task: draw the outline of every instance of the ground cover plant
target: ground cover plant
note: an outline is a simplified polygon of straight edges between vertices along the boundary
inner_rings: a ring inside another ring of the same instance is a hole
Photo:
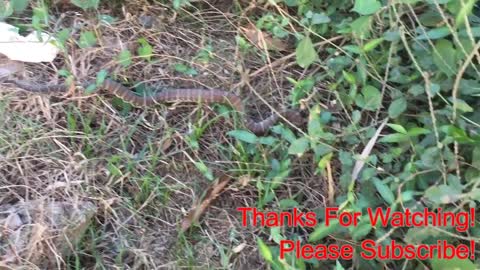
[[[62,83],[70,87],[68,93],[48,95],[26,92],[0,80],[0,199],[3,214],[20,202],[68,202],[61,215],[81,209],[93,209],[84,215],[85,224],[64,245],[52,240],[61,230],[41,222],[23,226],[34,228],[20,249],[9,240],[14,231],[5,229],[0,240],[2,266],[10,267],[78,269],[104,269],[121,268],[144,269],[428,269],[478,269],[480,232],[477,207],[480,200],[480,100],[479,62],[480,8],[475,0],[286,0],[226,1],[180,0],[166,1],[34,0],[0,0],[0,18],[24,32],[37,31],[51,33],[61,51],[52,63],[25,63],[14,76],[38,84]],[[106,78],[112,78],[141,95],[168,88],[217,88],[233,92],[244,100],[248,117],[261,120],[287,106],[305,114],[305,126],[279,122],[264,136],[255,135],[244,127],[241,115],[226,104],[176,104],[137,108],[99,87]],[[454,245],[477,246],[467,258],[443,259],[365,258],[360,255],[361,243],[366,239],[385,247],[394,241],[402,245],[436,244],[438,240]],[[475,217],[464,231],[454,226],[395,226],[369,222],[368,210],[468,212]],[[239,207],[254,207],[262,212],[299,211],[316,213],[315,226],[243,226]],[[303,244],[346,245],[356,247],[351,259],[296,258],[293,252],[280,259],[281,240],[299,241]],[[362,213],[356,226],[341,226],[337,220],[327,226],[325,212],[328,207],[339,207],[339,213]],[[49,254],[49,259],[35,257],[33,253]],[[2,218],[7,229],[13,219]]]

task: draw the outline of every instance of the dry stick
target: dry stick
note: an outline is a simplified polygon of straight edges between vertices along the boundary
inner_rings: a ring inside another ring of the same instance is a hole
[[[420,73],[424,79],[425,83],[425,91],[427,95],[428,99],[429,109],[432,121],[433,128],[437,143],[437,148],[441,149],[441,145],[439,137],[439,133],[437,128],[436,119],[434,112],[434,108],[432,100],[432,95],[430,91],[430,80],[427,72],[424,72],[419,65],[410,49],[404,33],[404,28],[403,23],[400,29],[400,36],[406,50],[413,63],[416,68]],[[443,170],[442,175],[444,179],[445,184],[447,180],[446,171],[446,167],[443,156],[442,152],[440,150],[441,159]]]
[[[391,62],[392,60],[393,50],[395,46],[395,43],[392,43],[390,47],[389,52],[386,69],[385,72],[384,80],[382,83],[381,100],[383,101],[384,96],[386,88],[386,86],[389,74]],[[376,111],[375,120],[375,124],[377,123],[380,110],[378,110]]]
[[[452,113],[452,124],[454,124],[456,120],[457,116],[456,112],[457,108],[457,97],[459,89],[459,85],[462,77],[468,67],[472,61],[473,57],[477,54],[476,53],[480,48],[480,40],[475,46],[472,51],[467,57],[465,61],[461,67],[455,79],[454,85],[452,91],[452,103],[453,101],[452,108],[453,106]],[[455,158],[456,174],[459,179],[460,177],[460,168],[459,161],[458,155],[459,157],[459,151],[458,142],[454,140],[454,152]]]
[[[466,56],[467,54],[467,50],[466,52],[465,48],[459,39],[456,31],[455,30],[448,21],[448,20],[443,10],[440,6],[438,2],[439,1],[434,1],[435,7],[436,5],[437,10],[443,19],[452,35],[456,44],[462,51],[462,53]],[[468,35],[472,42],[472,44],[475,42],[473,38],[469,24],[467,24],[467,31]],[[475,51],[476,56],[480,63],[480,57],[479,53]],[[479,73],[480,73],[478,69],[474,66],[473,66],[478,75],[480,75]],[[465,22],[468,22],[467,18]]]
[[[468,56],[459,71],[455,79],[455,80],[452,92],[452,103],[453,101],[452,107],[453,105],[452,121],[455,121],[457,116],[456,113],[457,106],[457,102],[456,102],[459,89],[459,85],[462,77],[472,60],[476,53],[480,48],[480,40],[475,46],[472,51]]]
[[[326,165],[327,172],[328,188],[328,204],[329,202],[330,206],[334,206],[335,204],[334,198],[335,196],[334,182],[332,174],[332,170],[331,165],[329,160]]]

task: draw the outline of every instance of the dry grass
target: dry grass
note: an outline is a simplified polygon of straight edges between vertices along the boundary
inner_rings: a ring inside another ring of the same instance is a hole
[[[268,171],[268,158],[274,158],[275,152],[259,149],[264,163],[243,158],[237,154],[238,148],[234,140],[225,135],[228,130],[241,127],[234,117],[215,118],[218,113],[210,107],[178,104],[174,111],[162,106],[153,108],[135,109],[122,113],[112,97],[101,94],[85,95],[79,90],[67,97],[50,97],[29,94],[2,86],[0,94],[0,199],[3,204],[35,200],[60,201],[91,201],[99,208],[91,225],[78,244],[71,247],[71,254],[56,266],[63,268],[68,264],[72,268],[113,268],[123,265],[133,269],[172,268],[217,268],[254,269],[262,268],[263,263],[258,254],[255,237],[262,234],[263,228],[244,228],[235,209],[241,206],[256,206],[258,197],[256,185]],[[228,12],[229,4],[219,8],[206,7],[200,11],[177,16],[160,5],[149,6],[147,14],[138,7],[147,3],[127,4],[123,14],[115,13],[119,20],[111,25],[101,24],[91,17],[64,10],[65,18],[56,25],[94,31],[99,38],[97,47],[80,49],[70,39],[67,52],[54,63],[43,65],[28,65],[23,76],[34,82],[61,81],[56,72],[62,68],[71,71],[79,82],[91,80],[99,70],[104,69],[126,83],[144,82],[151,86],[220,88],[235,92],[248,100],[248,111],[258,118],[268,113],[270,109],[245,84],[250,83],[259,95],[273,107],[288,103],[287,97],[291,87],[286,77],[302,78],[302,71],[284,67],[288,62],[251,77],[246,76],[246,70],[255,71],[283,56],[277,53],[270,54],[267,62],[263,51],[253,50],[247,54],[240,53],[234,39],[245,19]],[[192,160],[204,162],[214,173],[227,172],[235,178],[251,180],[245,185],[236,183],[229,187],[206,213],[199,224],[184,235],[178,235],[179,222],[210,183],[196,168]],[[293,171],[278,190],[277,199],[289,198],[295,194],[303,197],[307,208],[316,209],[326,204],[324,178],[314,174],[315,167],[310,156],[305,156],[292,163]],[[130,67],[124,68],[115,60],[120,51],[127,48],[134,52],[142,36],[154,47],[153,63],[135,57]],[[200,137],[197,150],[187,141],[195,129],[212,119],[216,119]],[[175,71],[174,65],[181,63],[194,67],[199,75],[192,77]],[[145,28],[138,20],[143,14],[159,18],[154,28]],[[208,63],[203,63],[195,57],[209,45],[213,48]],[[236,254],[231,250],[242,245],[246,246]],[[78,39],[78,30],[73,38]]]

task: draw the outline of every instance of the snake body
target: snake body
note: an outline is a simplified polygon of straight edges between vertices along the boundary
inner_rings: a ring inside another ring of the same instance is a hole
[[[190,89],[172,89],[159,92],[152,95],[142,96],[136,94],[123,85],[110,79],[107,79],[99,86],[114,95],[135,106],[140,107],[150,106],[161,103],[190,102],[200,102],[208,104],[214,103],[218,103],[230,105],[237,111],[243,115],[245,114],[244,104],[240,97],[227,91],[216,89],[198,89],[194,88]],[[304,121],[302,116],[298,111],[290,110],[282,110],[280,114],[274,113],[263,120],[258,122],[245,117],[245,127],[257,135],[263,135],[275,124],[279,121],[280,115],[292,124],[299,125]],[[21,88],[30,92],[66,92],[68,88],[64,85],[35,85],[29,82],[18,80],[8,80],[7,83],[11,83]]]

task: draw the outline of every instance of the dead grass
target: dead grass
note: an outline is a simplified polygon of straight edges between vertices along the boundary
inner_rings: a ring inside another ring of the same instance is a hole
[[[0,198],[2,204],[41,199],[64,201],[90,200],[98,207],[94,220],[78,245],[72,247],[71,253],[60,266],[75,268],[114,268],[124,265],[131,269],[177,268],[222,269],[257,269],[265,267],[257,252],[255,236],[262,235],[262,228],[243,228],[236,208],[242,206],[255,206],[257,202],[256,176],[266,176],[267,164],[252,164],[235,154],[235,142],[224,133],[239,126],[234,117],[220,118],[209,126],[200,137],[197,150],[187,142],[193,130],[218,114],[208,106],[178,105],[174,111],[163,106],[143,109],[134,109],[122,114],[109,96],[100,93],[86,96],[79,90],[69,97],[52,97],[33,95],[1,86],[0,97]],[[246,76],[246,70],[255,71],[267,65],[262,50],[241,55],[235,43],[235,36],[244,19],[228,12],[228,5],[217,8],[209,7],[187,14],[176,15],[160,5],[140,9],[147,3],[127,4],[123,14],[114,14],[120,19],[112,25],[101,24],[90,16],[68,13],[58,25],[94,31],[99,38],[97,47],[80,49],[72,42],[79,36],[79,30],[69,42],[67,53],[54,63],[45,65],[28,65],[24,77],[34,82],[47,82],[63,81],[57,75],[58,69],[70,70],[79,82],[84,82],[92,79],[98,71],[105,69],[127,84],[143,82],[151,86],[220,88],[231,90],[248,100],[247,111],[258,117],[269,113],[269,108],[245,84],[250,83],[259,95],[274,108],[288,103],[287,96],[292,87],[285,78],[290,77],[300,78],[302,73],[292,68],[282,68],[289,62],[251,77]],[[183,235],[178,235],[179,222],[210,183],[196,168],[191,160],[202,161],[215,172],[229,172],[236,180],[251,172],[244,167],[256,168],[246,186],[235,183],[207,211],[200,224]],[[324,179],[314,173],[311,155],[294,161],[291,175],[277,191],[277,199],[289,198],[294,194],[301,194],[305,202],[304,206],[311,209],[322,207],[326,202]],[[115,58],[126,47],[134,53],[142,36],[154,47],[153,63],[136,58],[129,67],[123,68]],[[174,64],[184,64],[194,67],[199,74],[194,77],[175,72]],[[157,18],[156,27],[149,29],[142,26],[138,19],[145,14]],[[214,48],[207,63],[196,60],[199,52],[207,46]],[[260,156],[273,158],[276,153],[260,149]],[[280,58],[281,54],[270,54],[270,62]],[[232,251],[241,246],[245,247],[236,253]]]

